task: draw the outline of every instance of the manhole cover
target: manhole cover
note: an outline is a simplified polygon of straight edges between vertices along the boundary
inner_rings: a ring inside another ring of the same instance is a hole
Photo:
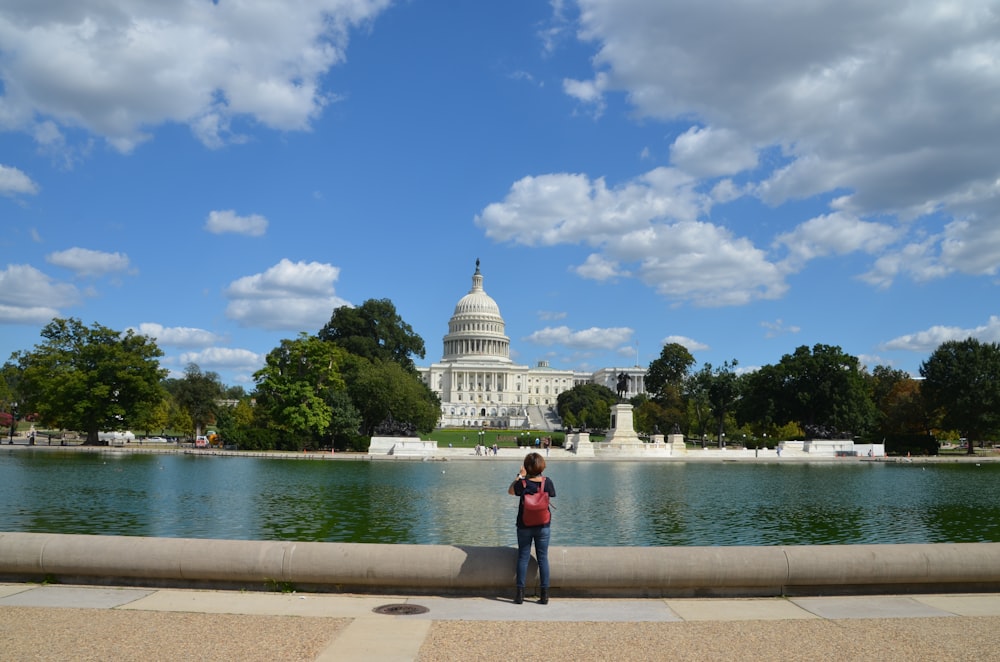
[[[421,605],[409,604],[389,604],[374,608],[373,612],[380,614],[391,615],[411,615],[427,613],[430,609]]]

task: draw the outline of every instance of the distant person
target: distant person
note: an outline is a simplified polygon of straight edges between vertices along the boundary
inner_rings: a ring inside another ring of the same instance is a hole
[[[508,494],[520,497],[516,522],[518,547],[518,557],[516,569],[516,591],[514,604],[523,604],[527,570],[533,543],[539,571],[540,591],[539,604],[548,604],[550,579],[548,553],[550,534],[551,512],[547,509],[540,515],[530,507],[526,510],[526,500],[535,501],[535,496],[543,492],[550,498],[557,496],[553,481],[542,475],[546,465],[545,459],[539,453],[531,452],[525,458],[522,467],[508,489]],[[539,516],[540,522],[532,523],[532,517]]]

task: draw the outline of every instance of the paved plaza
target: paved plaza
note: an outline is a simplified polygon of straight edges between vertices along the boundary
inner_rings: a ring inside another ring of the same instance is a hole
[[[363,660],[367,662],[415,660],[508,660],[515,658],[562,660],[817,660],[846,659],[893,660],[1000,660],[1000,594],[963,594],[732,599],[558,599],[543,607],[530,599],[523,605],[513,605],[507,596],[492,598],[275,593],[23,584],[0,584],[0,660]],[[398,605],[424,608],[423,613],[401,614]],[[388,615],[375,609],[393,605]]]

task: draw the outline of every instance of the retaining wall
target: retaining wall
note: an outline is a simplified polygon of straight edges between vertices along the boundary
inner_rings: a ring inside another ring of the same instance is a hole
[[[51,581],[115,585],[170,586],[264,590],[288,589],[369,593],[503,595],[514,585],[515,548],[487,547],[222,540],[21,533],[0,533],[0,579],[11,581]],[[552,587],[562,595],[657,596],[755,596],[972,591],[1000,591],[1000,543],[732,547],[550,547]]]

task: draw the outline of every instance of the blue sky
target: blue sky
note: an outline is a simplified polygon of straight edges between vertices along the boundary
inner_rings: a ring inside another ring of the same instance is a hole
[[[448,320],[481,258],[486,290],[500,305],[517,362],[586,370],[650,362],[666,341],[687,345],[700,365],[736,359],[745,369],[776,362],[799,345],[836,344],[871,366],[885,364],[914,373],[939,343],[951,339],[1000,340],[997,298],[1000,240],[1000,22],[995,1],[792,2],[616,0],[470,2],[361,0],[288,2],[54,0],[3,4],[0,21],[0,354],[31,348],[52,317],[69,317],[150,334],[166,353],[162,363],[178,376],[191,361],[249,389],[253,373],[281,339],[319,330],[337,306],[388,297],[428,346],[423,366],[439,359]]]

